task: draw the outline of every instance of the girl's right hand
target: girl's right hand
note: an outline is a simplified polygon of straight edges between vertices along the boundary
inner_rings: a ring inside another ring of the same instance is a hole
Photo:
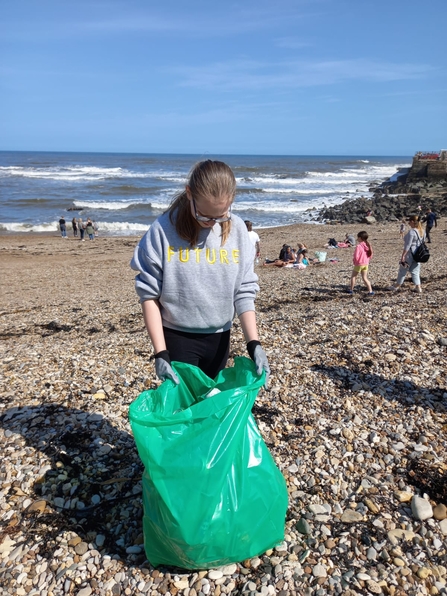
[[[179,379],[172,368],[168,350],[163,351],[158,353],[154,356],[155,360],[155,364],[156,374],[159,379],[163,381],[169,379],[173,381],[177,386],[180,382]]]

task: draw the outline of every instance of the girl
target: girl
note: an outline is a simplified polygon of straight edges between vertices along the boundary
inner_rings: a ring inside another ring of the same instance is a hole
[[[310,265],[309,261],[307,249],[303,249],[298,255],[296,260],[296,264],[295,266],[300,269],[303,269]]]
[[[94,240],[94,230],[93,223],[89,218],[87,221],[86,228],[85,230],[88,235],[90,240]]]
[[[353,262],[354,266],[351,277],[349,294],[353,294],[355,282],[358,275],[360,273],[363,281],[368,290],[368,295],[374,295],[372,288],[367,276],[369,263],[373,255],[372,247],[368,240],[368,235],[366,231],[360,231],[357,236],[357,242],[358,242],[353,255]]]
[[[266,371],[266,385],[270,371],[266,355],[259,342],[254,305],[255,296],[259,288],[253,265],[253,248],[243,221],[231,212],[236,190],[235,177],[229,166],[222,162],[207,160],[197,164],[191,172],[185,190],[176,197],[168,210],[153,223],[135,250],[131,266],[140,273],[136,276],[136,290],[141,302],[145,324],[154,348],[156,373],[161,380],[170,379],[178,384],[178,379],[171,366],[171,359],[195,365],[212,379],[225,367],[229,356],[230,330],[235,312],[239,318],[250,356],[255,362],[258,376]]]
[[[394,291],[399,290],[403,283],[408,272],[411,274],[412,279],[414,286],[414,291],[420,293],[422,292],[420,279],[420,264],[413,260],[412,254],[424,238],[424,234],[418,216],[412,215],[408,220],[410,229],[404,237],[404,248],[400,259],[398,275],[396,283],[389,288],[389,290]]]

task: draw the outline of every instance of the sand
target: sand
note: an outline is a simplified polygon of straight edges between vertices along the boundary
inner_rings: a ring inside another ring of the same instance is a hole
[[[269,392],[261,390],[253,411],[263,436],[287,482],[289,499],[285,544],[261,557],[246,562],[220,584],[204,571],[200,577],[210,584],[209,594],[241,592],[249,581],[260,591],[263,583],[285,596],[329,589],[329,581],[350,583],[356,594],[368,588],[375,593],[402,594],[429,593],[424,578],[437,576],[440,590],[446,584],[446,544],[441,521],[416,522],[408,503],[399,500],[426,493],[434,506],[447,505],[447,351],[447,224],[443,219],[432,232],[431,259],[422,268],[422,295],[413,294],[409,280],[398,294],[385,290],[396,277],[402,246],[397,224],[378,224],[367,228],[374,251],[369,276],[376,294],[369,298],[359,284],[353,297],[346,293],[352,267],[352,248],[326,251],[339,262],[313,266],[303,270],[257,266],[260,288],[256,306],[260,336],[272,369]],[[0,514],[5,530],[0,537],[0,567],[5,594],[16,594],[19,577],[21,594],[58,593],[80,589],[83,594],[198,593],[200,586],[197,574],[176,575],[150,568],[142,548],[141,465],[130,435],[128,407],[141,391],[158,385],[150,357],[153,352],[144,327],[129,262],[139,238],[99,237],[93,241],[65,240],[56,235],[6,235],[0,235],[1,311],[0,444],[5,457],[0,475]],[[281,245],[304,242],[311,252],[322,249],[330,236],[342,241],[347,232],[356,234],[361,228],[350,225],[297,225],[260,230],[262,259],[278,257]],[[392,546],[400,527],[415,535],[414,550]],[[231,357],[246,353],[240,326],[236,320],[232,337]],[[324,503],[329,514],[314,513]],[[85,515],[76,502],[86,503]],[[363,538],[366,523],[370,539]]]

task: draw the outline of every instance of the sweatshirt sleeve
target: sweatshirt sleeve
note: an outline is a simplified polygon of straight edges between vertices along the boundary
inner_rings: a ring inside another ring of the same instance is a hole
[[[256,295],[259,290],[258,277],[254,270],[253,246],[246,230],[242,230],[242,240],[241,261],[242,272],[241,283],[235,292],[234,303],[235,310],[238,316],[248,311],[254,311],[255,307],[254,303]]]
[[[147,300],[159,299],[161,293],[163,280],[162,257],[162,246],[158,235],[152,226],[141,240],[135,249],[131,264],[131,268],[139,272],[135,279],[135,288],[141,303]]]

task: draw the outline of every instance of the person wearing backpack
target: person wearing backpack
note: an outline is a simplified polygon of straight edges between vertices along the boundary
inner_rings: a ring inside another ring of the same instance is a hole
[[[399,290],[404,282],[407,273],[411,274],[412,279],[414,286],[413,291],[420,293],[422,292],[420,277],[420,263],[413,258],[413,254],[424,241],[424,234],[422,228],[421,223],[416,215],[411,215],[408,220],[410,229],[404,237],[404,246],[399,265],[399,269],[396,283],[389,287],[389,290],[394,291]]]

